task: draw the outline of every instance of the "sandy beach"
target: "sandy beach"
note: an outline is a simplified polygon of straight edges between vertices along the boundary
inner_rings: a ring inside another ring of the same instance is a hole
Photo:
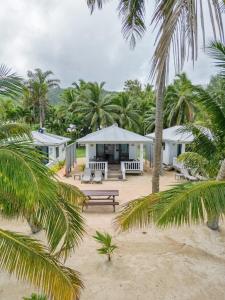
[[[201,300],[225,300],[225,227],[222,223],[220,232],[213,232],[204,225],[160,230],[152,226],[146,229],[123,233],[119,233],[115,231],[112,223],[115,216],[111,207],[91,207],[84,212],[87,234],[80,245],[67,261],[67,265],[81,272],[85,287],[82,293],[81,300]],[[121,204],[138,197],[149,194],[151,190],[151,173],[146,173],[142,176],[128,176],[128,180],[124,182],[120,181],[115,182],[111,181],[104,182],[101,186],[94,184],[81,184],[72,178],[64,178],[61,173],[60,177],[64,181],[85,189],[118,189],[120,193],[118,199]],[[6,273],[0,272],[0,300],[21,300],[23,296],[29,296],[34,289],[16,281],[13,277],[9,277]],[[118,246],[111,263],[107,262],[105,257],[99,255],[96,250],[98,246],[92,237],[96,230],[105,231],[111,233],[115,242]],[[8,229],[30,234],[29,228],[25,222],[17,221],[9,221],[0,219],[0,226]],[[174,172],[167,172],[161,177],[160,188],[165,189],[175,183]],[[43,233],[41,232],[36,237],[43,240]]]

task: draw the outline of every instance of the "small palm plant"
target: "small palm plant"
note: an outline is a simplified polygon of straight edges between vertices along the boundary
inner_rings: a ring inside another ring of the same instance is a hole
[[[23,300],[47,300],[47,297],[43,295],[38,295],[34,293],[32,293],[30,297],[24,297]]]
[[[111,256],[116,248],[118,248],[117,245],[113,244],[112,243],[112,236],[110,234],[106,233],[101,233],[98,231],[96,231],[96,235],[94,236],[93,236],[95,240],[101,244],[102,246],[101,248],[97,249],[98,253],[101,254],[106,255],[108,257],[108,261],[111,261]]]

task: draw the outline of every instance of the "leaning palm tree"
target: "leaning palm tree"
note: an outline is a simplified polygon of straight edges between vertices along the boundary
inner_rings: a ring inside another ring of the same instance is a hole
[[[99,84],[97,83],[87,83],[80,91],[77,101],[73,102],[70,109],[73,113],[77,113],[84,117],[86,121],[87,126],[93,131],[112,124],[115,122],[116,117],[116,113],[118,109],[117,105],[113,104],[112,100],[112,96],[106,92],[103,88],[105,83],[103,82]]]
[[[201,88],[197,88],[199,95],[198,100],[207,113],[210,125],[211,133],[195,126],[191,129],[196,137],[193,144],[193,149],[196,153],[185,154],[183,158],[186,163],[195,160],[195,168],[205,170],[212,179],[211,180],[197,183],[190,183],[179,185],[165,192],[155,193],[145,197],[132,201],[126,205],[118,217],[117,221],[120,227],[125,230],[134,227],[141,227],[153,222],[160,226],[178,225],[203,222],[207,219],[208,226],[212,229],[218,229],[219,225],[219,218],[225,216],[225,150],[225,111],[216,97],[212,97],[209,93]],[[216,59],[218,64],[222,60],[217,58],[219,53],[223,59],[225,59],[225,52],[221,51],[223,45],[215,43],[210,48],[210,54]]]
[[[203,46],[205,46],[205,14],[203,8],[204,4],[202,0],[157,0],[156,3],[151,23],[159,28],[157,33],[156,44],[152,62],[151,76],[156,80],[156,112],[155,133],[156,139],[154,153],[154,165],[152,183],[152,188],[153,192],[159,192],[159,179],[161,167],[161,157],[163,118],[163,107],[165,90],[167,78],[169,71],[170,53],[174,55],[175,68],[177,74],[182,69],[185,59],[190,57],[193,62],[197,59],[198,51],[198,38],[199,28],[198,24],[200,24],[203,38]],[[122,20],[122,30],[125,39],[130,41],[131,47],[134,47],[137,39],[141,38],[146,30],[145,10],[147,1],[143,0],[118,0],[118,8],[119,14]],[[205,6],[208,10],[210,17],[210,21],[207,20],[207,26],[212,28],[215,40],[218,36],[222,41],[224,36],[221,12],[221,8],[224,4],[224,0],[208,0]],[[97,7],[101,9],[104,2],[108,0],[86,0],[92,12]]]
[[[20,124],[10,123],[0,123],[0,215],[4,218],[20,218],[24,220],[34,218],[43,229],[46,235],[46,242],[45,244],[28,236],[0,228],[0,269],[4,270],[14,275],[22,281],[26,280],[52,299],[59,300],[73,300],[78,296],[83,285],[78,273],[62,264],[60,260],[65,260],[81,239],[84,231],[83,219],[80,215],[78,206],[83,197],[82,193],[77,188],[59,182],[52,172],[45,166],[41,162],[42,156],[36,152],[32,144],[30,132],[26,126]],[[17,89],[17,84],[20,84],[20,80],[12,85],[7,85],[7,93],[5,87],[5,80],[0,80],[0,94],[11,96]]]
[[[39,68],[34,71],[28,71],[27,75],[28,77],[26,84],[27,90],[26,88],[26,93],[29,92],[28,98],[29,98],[31,103],[33,107],[38,109],[39,113],[40,127],[44,127],[46,114],[46,111],[48,107],[48,96],[47,98],[48,90],[51,88],[59,87],[59,82],[61,82],[57,79],[48,78],[54,73],[51,71],[46,71],[44,72]]]
[[[26,219],[34,218],[38,223],[46,234],[47,244],[45,245],[41,242],[25,235],[0,228],[0,269],[4,270],[14,275],[20,280],[26,280],[52,299],[61,300],[72,300],[79,295],[81,286],[83,286],[78,273],[62,264],[59,259],[66,259],[70,253],[80,241],[84,231],[82,218],[79,213],[79,202],[83,197],[80,191],[73,186],[69,186],[58,181],[50,170],[41,163],[41,155],[36,152],[32,144],[29,130],[23,125],[12,123],[0,123],[0,197],[1,217]]]

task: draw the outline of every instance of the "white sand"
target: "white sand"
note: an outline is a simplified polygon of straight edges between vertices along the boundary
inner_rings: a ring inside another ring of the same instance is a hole
[[[111,207],[90,207],[84,214],[87,225],[87,234],[84,238],[83,242],[73,255],[67,261],[68,265],[81,272],[86,287],[82,294],[81,300],[192,300],[225,300],[225,228],[222,224],[220,232],[213,232],[203,225],[176,229],[159,230],[153,227],[128,233],[117,234],[114,230],[112,223],[115,216]],[[93,184],[80,184],[78,180],[74,181],[73,178],[62,179],[66,182],[74,184],[84,189],[119,189],[120,193],[119,200],[121,204],[140,196],[145,195],[151,192],[151,173],[143,176],[130,176],[126,182],[105,182],[101,185]],[[29,295],[34,289],[28,288],[3,272],[0,275],[0,300],[21,300],[23,295]],[[105,231],[112,234],[115,242],[119,247],[114,254],[112,262],[108,263],[105,258],[96,252],[97,244],[92,237],[96,230]],[[0,226],[9,229],[29,234],[29,228],[26,223],[17,221],[11,222],[4,220],[0,220]],[[166,189],[170,185],[175,183],[174,174],[170,172],[165,174],[161,179],[161,189]],[[38,233],[37,238],[43,238],[43,233]]]

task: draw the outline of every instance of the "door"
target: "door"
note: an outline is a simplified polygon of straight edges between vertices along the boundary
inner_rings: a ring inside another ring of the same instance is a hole
[[[114,163],[115,161],[114,157],[115,149],[115,145],[113,144],[105,144],[104,147],[104,152],[106,160],[110,163]]]
[[[129,159],[129,144],[122,144],[118,145],[120,146],[120,152],[119,150],[120,154],[119,152],[120,161],[128,161]]]

